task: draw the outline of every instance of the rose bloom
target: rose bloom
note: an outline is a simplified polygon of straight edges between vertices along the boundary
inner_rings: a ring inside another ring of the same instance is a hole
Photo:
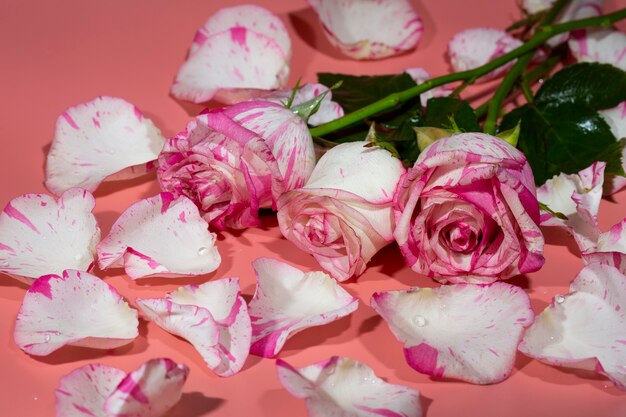
[[[544,239],[539,227],[539,211],[533,175],[523,153],[497,137],[479,133],[462,133],[436,141],[421,153],[414,165],[402,178],[394,198],[394,210],[396,225],[394,236],[407,262],[414,271],[436,278],[441,282],[468,283],[487,283],[540,269],[544,262],[543,253]]]
[[[369,142],[352,142],[333,147],[321,157],[308,181],[304,187],[285,193],[278,201],[278,221],[282,234],[302,250],[314,256],[324,270],[339,281],[360,275],[376,252],[393,240],[393,222],[392,203],[394,191],[402,174],[406,172],[400,160],[394,157],[387,151],[377,147],[364,147]]]
[[[167,141],[159,157],[158,179],[163,190],[190,198],[199,208],[205,220],[218,229],[233,228],[239,229],[259,225],[258,208],[274,208],[278,197],[285,191],[303,186],[315,166],[315,156],[313,142],[305,122],[298,116],[281,105],[265,101],[249,101],[221,109],[208,111],[198,116],[188,124],[187,129]]]

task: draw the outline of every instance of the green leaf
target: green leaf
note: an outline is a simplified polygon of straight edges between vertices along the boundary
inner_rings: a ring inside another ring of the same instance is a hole
[[[346,113],[350,113],[394,93],[408,89],[417,85],[413,79],[408,74],[404,73],[392,75],[368,76],[357,76],[344,74],[326,73],[318,73],[318,79],[320,83],[330,87],[341,81],[343,82],[341,86],[333,90],[333,100],[341,105]]]
[[[426,116],[422,126],[434,127],[447,129],[451,129],[454,127],[451,121],[451,117],[461,131],[468,132],[479,132],[480,129],[475,112],[472,108],[466,101],[449,97],[442,97],[438,98],[432,98],[428,100],[426,110]]]
[[[616,106],[621,102],[626,100],[626,72],[609,64],[589,63],[581,63],[566,67],[555,74],[541,86],[535,96],[535,104],[540,107],[547,105],[564,104],[582,105],[593,110],[609,109]]]

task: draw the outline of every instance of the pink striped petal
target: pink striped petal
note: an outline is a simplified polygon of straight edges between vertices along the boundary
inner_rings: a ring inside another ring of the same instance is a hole
[[[410,2],[406,0],[388,0],[384,1],[356,0],[307,0],[318,16],[325,34],[331,44],[347,56],[356,59],[380,59],[409,51],[416,47],[423,31],[422,21]]]
[[[553,365],[590,370],[605,375],[615,383],[618,388],[626,391],[626,275],[612,266],[598,264],[590,264],[583,269],[570,285],[570,294],[556,296],[553,303],[537,316],[535,323],[528,329],[519,347],[520,351],[527,355]]]
[[[97,248],[99,266],[103,269],[118,266],[124,266],[126,273],[133,279],[145,278],[153,275],[170,276],[200,275],[214,271],[220,266],[221,258],[215,245],[216,235],[208,231],[208,223],[201,217],[195,204],[185,196],[175,198],[169,193],[162,193],[156,196],[139,201],[127,209],[114,224],[108,236],[101,241]]]
[[[261,33],[258,33],[244,27],[236,26],[214,34],[197,45],[179,70],[171,90],[173,97],[197,103],[203,103],[215,98],[216,100],[229,103],[258,95],[258,89],[265,90],[280,88],[286,83],[289,73],[289,57],[274,40]]]
[[[250,319],[245,301],[241,296],[238,278],[228,278],[206,283],[199,286],[193,285],[184,286],[162,298],[148,299],[137,299],[137,303],[145,315],[152,321],[169,332],[185,339],[192,343],[206,362],[207,366],[220,376],[230,376],[241,370],[247,358],[250,349],[251,331]]]
[[[522,45],[522,41],[513,37],[505,31],[493,28],[475,28],[462,31],[454,36],[448,45],[448,54],[452,68],[456,72],[466,71],[483,65],[501,56]],[[497,77],[508,71],[513,64],[513,61],[499,68],[480,78],[480,81],[486,81]]]
[[[55,194],[59,195],[70,188],[79,187],[93,192],[99,184],[115,174],[120,179],[141,175],[152,169],[165,140],[158,128],[133,105],[120,98],[110,97],[99,97],[91,101],[71,107],[61,114],[57,121],[55,135],[46,161],[46,187]]]
[[[391,384],[376,376],[373,370],[363,363],[351,359],[334,356],[327,360],[302,368],[296,368],[279,358],[276,362],[279,380],[288,392],[295,397],[305,399],[309,417],[343,416],[348,417],[418,417],[422,416],[419,391],[405,386]]]
[[[616,30],[607,29],[599,30],[587,30],[583,29],[572,33],[568,45],[575,59],[580,62],[597,62],[610,64],[626,71],[626,33]]]
[[[513,368],[516,350],[524,329],[532,323],[533,315],[528,297],[522,289],[502,282],[498,282],[488,285],[459,284],[435,288],[414,288],[410,290],[379,292],[372,296],[371,305],[384,319],[397,339],[404,344],[404,354],[409,365],[417,371],[433,376],[455,378],[478,384],[490,384],[500,382],[509,377]]]
[[[589,167],[576,174],[562,174],[555,176],[537,189],[537,197],[539,201],[546,205],[553,211],[565,215],[568,219],[560,219],[545,211],[541,212],[541,225],[560,227],[564,228],[573,234],[582,252],[596,246],[600,232],[597,220],[598,213],[603,187],[605,162],[596,162]]]
[[[100,239],[100,230],[92,213],[95,203],[93,196],[88,191],[80,189],[72,189],[63,193],[57,202],[53,197],[43,194],[27,194],[11,200],[0,214],[0,271],[28,284],[32,283],[38,277],[48,274],[59,274],[66,269],[90,270],[93,265],[95,247]]]
[[[429,99],[439,97],[447,97],[454,91],[454,87],[448,84],[442,86],[434,88],[420,95],[420,99],[422,106],[426,106]],[[417,84],[421,84],[430,79],[431,77],[429,73],[423,68],[419,67],[413,67],[405,70],[406,73],[410,75]]]
[[[599,113],[609,125],[614,136],[618,139],[626,138],[626,101],[621,103],[617,106],[611,109],[598,111]],[[622,176],[609,176],[605,180],[604,190],[605,194],[612,194],[626,187],[626,177]],[[626,171],[626,146],[623,148],[621,160],[623,169]]]
[[[250,353],[265,357],[275,357],[280,351],[288,338],[306,328],[326,324],[348,315],[358,308],[358,300],[343,289],[329,276],[321,272],[311,272],[305,273],[285,263],[267,258],[259,258],[252,263],[257,275],[257,286],[255,294],[248,307],[252,324],[252,344]]]
[[[14,334],[14,340],[21,349],[32,355],[45,356],[67,345],[80,346],[101,349],[111,349],[128,344],[138,336],[138,326],[137,311],[131,308],[115,289],[97,277],[88,273],[74,270],[66,270],[62,276],[47,275],[35,280],[25,295],[17,317]]]
[[[180,399],[183,385],[190,370],[184,365],[178,365],[169,359],[152,359],[143,364],[140,368],[128,374],[119,369],[100,364],[89,364],[75,370],[61,379],[55,392],[57,417],[160,417],[172,408]]]

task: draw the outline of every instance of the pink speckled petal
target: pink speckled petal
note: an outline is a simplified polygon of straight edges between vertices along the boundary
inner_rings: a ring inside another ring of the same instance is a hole
[[[208,231],[208,223],[201,217],[195,204],[187,198],[182,196],[175,199],[170,193],[162,193],[156,196],[139,201],[127,209],[114,224],[108,236],[101,241],[97,248],[99,266],[103,269],[113,266],[124,266],[127,274],[134,280],[154,275],[164,276],[199,275],[211,272],[219,267],[221,258],[215,246],[216,235]]]
[[[259,258],[252,263],[257,275],[257,289],[248,307],[252,325],[252,344],[250,353],[265,357],[274,357],[279,353],[287,339],[298,332],[310,327],[326,324],[348,315],[358,308],[358,300],[343,289],[329,276],[321,272],[311,272],[305,273],[283,262],[266,258]]]
[[[553,211],[561,213],[568,219],[560,219],[545,211],[541,212],[541,226],[548,226],[563,227],[574,235],[579,247],[583,252],[595,246],[597,242],[600,232],[597,221],[598,212],[603,190],[605,162],[596,162],[595,163],[576,174],[562,174],[555,176],[537,189],[537,197],[539,201],[546,205]]]
[[[279,380],[288,392],[296,397],[305,399],[309,417],[326,417],[330,416],[355,417],[422,417],[419,391],[405,386],[391,384],[376,376],[373,370],[363,363],[351,359],[334,356],[327,360],[302,368],[296,368],[279,358],[276,362]]]
[[[129,344],[138,334],[138,326],[137,311],[131,308],[115,289],[97,277],[88,273],[74,270],[66,270],[62,276],[47,275],[35,280],[25,295],[17,317],[13,339],[20,348],[31,355],[42,356],[48,355],[66,345],[80,346],[101,349],[110,349]]]
[[[607,29],[601,30],[587,30],[583,29],[572,33],[571,37],[568,43],[570,49],[575,59],[580,62],[597,62],[610,64],[626,71],[626,33],[616,30]]]
[[[32,283],[38,277],[48,274],[60,274],[66,269],[90,270],[94,262],[95,248],[100,239],[100,230],[92,213],[95,203],[93,196],[88,191],[80,189],[70,189],[62,194],[58,201],[46,194],[27,194],[11,200],[0,214],[0,271],[28,284]]]
[[[99,97],[91,101],[71,107],[61,114],[57,121],[55,133],[50,151],[47,156],[46,169],[46,187],[55,194],[59,195],[70,188],[79,187],[93,192],[101,182],[117,173],[117,180],[140,175],[155,167],[154,162],[157,158],[165,141],[159,129],[133,105],[120,98],[110,97]]]
[[[207,366],[220,376],[230,376],[241,370],[249,354],[251,337],[251,325],[245,300],[241,296],[238,278],[227,278],[221,280],[208,282],[198,286],[194,285],[185,286],[158,299],[137,299],[138,305],[148,318],[169,332],[185,339],[192,343],[206,362]]]
[[[104,406],[107,415],[122,417],[160,417],[165,415],[181,398],[183,386],[189,373],[189,368],[183,364],[177,364],[170,359],[163,358],[149,360],[136,370],[128,374],[119,384],[114,391],[106,400]]]
[[[555,297],[554,301],[537,317],[535,322],[527,331],[519,347],[520,351],[527,355],[554,365],[591,370],[605,375],[615,383],[618,388],[626,391],[626,313],[626,275],[611,266],[594,263],[586,266],[572,282],[569,294]]]
[[[397,339],[404,344],[404,354],[409,365],[417,371],[433,376],[455,378],[478,384],[490,384],[500,382],[509,377],[513,368],[516,350],[524,329],[532,323],[533,316],[528,297],[522,289],[512,285],[498,282],[488,285],[460,284],[435,288],[416,288],[400,291],[374,292],[370,304],[384,319]]]
[[[225,31],[217,33],[204,40],[188,58],[179,70],[171,90],[172,95],[178,99],[201,103],[206,102],[214,98],[223,102],[231,102],[245,97],[248,90],[281,88],[286,82],[289,74],[288,57],[276,42],[264,35],[242,27],[233,27]],[[258,92],[250,91],[250,96],[255,96]]]
[[[423,31],[422,21],[409,0],[372,1],[368,0],[307,0],[319,17],[323,30],[330,43],[347,56],[356,59],[380,59],[409,51],[416,47]]]
[[[505,31],[493,28],[476,28],[465,30],[455,35],[448,44],[448,54],[452,68],[455,72],[459,72],[476,68],[505,54],[522,45],[521,41],[513,37]],[[504,73],[514,64],[510,63],[499,68],[480,78],[480,82],[495,78]]]
[[[291,56],[291,42],[288,32],[280,18],[265,8],[255,5],[247,4],[232,7],[222,8],[209,18],[205,23],[198,31],[194,40],[190,48],[190,54],[195,53],[206,41],[210,37],[221,32],[230,30],[232,28],[242,27],[271,39],[278,45],[283,52],[288,61]]]
[[[449,96],[454,90],[454,86],[447,84],[442,86],[436,87],[425,92],[420,95],[420,99],[422,106],[426,106],[428,101],[430,98],[445,97]],[[423,83],[431,78],[430,74],[423,68],[419,67],[413,67],[405,70],[406,73],[412,77],[414,81],[418,84],[422,84]]]

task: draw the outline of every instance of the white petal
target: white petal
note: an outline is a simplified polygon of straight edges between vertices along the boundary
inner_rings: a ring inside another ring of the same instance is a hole
[[[46,187],[52,192],[59,195],[66,190],[77,186],[93,192],[106,178],[123,170],[128,170],[121,178],[128,178],[130,174],[141,175],[152,167],[165,141],[159,129],[133,105],[120,98],[108,97],[99,97],[91,101],[69,108],[57,119],[55,134],[47,159],[46,168]]]
[[[147,317],[169,332],[188,340],[198,350],[210,369],[220,376],[229,376],[238,372],[243,366],[250,350],[251,326],[246,304],[240,293],[238,278],[228,278],[217,281],[208,282],[198,286],[192,285],[184,286],[160,299],[137,299],[137,303]]]
[[[51,274],[60,274],[66,269],[90,270],[93,265],[96,244],[100,241],[100,230],[92,213],[95,203],[93,196],[88,191],[80,189],[72,189],[63,193],[58,201],[46,194],[27,194],[11,200],[0,214],[0,271],[29,284],[42,275]]]
[[[609,125],[614,136],[618,139],[626,138],[626,101],[621,103],[617,106],[611,109],[598,111],[599,113]],[[612,194],[626,187],[626,177],[622,176],[613,176],[606,179],[604,188],[605,190],[605,194]],[[623,149],[621,158],[622,166],[626,172],[626,145]]]
[[[252,325],[252,342],[251,353],[259,356],[270,357],[276,356],[288,338],[298,332],[310,327],[326,324],[352,313],[358,306],[358,300],[338,285],[336,281],[323,272],[305,273],[285,263],[267,258],[259,258],[252,263],[257,275],[257,289],[248,307]]]
[[[228,30],[214,34],[205,40],[188,58],[179,70],[171,90],[172,95],[179,99],[202,103],[215,98],[221,101],[230,102],[235,98],[230,95],[246,94],[238,90],[274,89],[282,87],[287,80],[289,72],[288,57],[276,42],[264,35],[242,27],[233,27]]]
[[[286,362],[279,359],[276,363],[279,379],[284,387],[296,398],[305,398],[309,417],[327,417],[331,416],[354,417],[373,417],[378,416],[401,417],[418,417],[422,416],[419,391],[400,385],[396,385],[388,383],[376,376],[371,368],[363,363],[347,358],[334,357],[304,368],[295,368]]]
[[[568,43],[570,49],[575,59],[580,62],[597,62],[610,64],[626,71],[626,33],[617,30],[605,29],[600,30],[581,30],[573,32]]]
[[[428,101],[430,98],[445,97],[449,96],[454,90],[454,87],[448,84],[442,86],[436,87],[425,92],[420,95],[420,99],[422,106],[426,106]],[[418,85],[423,83],[431,78],[430,74],[423,68],[419,67],[413,67],[405,70],[406,73],[409,74]]]
[[[81,346],[100,349],[110,349],[129,344],[138,334],[138,326],[137,311],[131,308],[115,289],[97,277],[85,272],[68,270],[63,272],[63,276],[49,275],[37,279],[31,286],[25,295],[17,317],[14,335],[15,342],[23,350],[32,355],[42,356],[47,355],[66,345]]]
[[[434,289],[426,288],[416,288],[404,291],[392,291],[373,293],[371,306],[383,317],[398,340],[404,343],[404,352],[408,364],[418,371],[432,376],[456,378],[478,384],[488,384],[500,382],[509,376],[513,368],[516,350],[524,329],[532,323],[533,316],[528,297],[520,288],[500,282],[487,285],[458,284]]]
[[[602,233],[598,239],[597,245],[595,249],[596,252],[618,252],[626,254],[626,218],[620,222],[613,226],[608,232]]]
[[[127,274],[134,279],[142,278],[153,275],[167,276],[188,275],[199,275],[211,272],[218,268],[221,261],[220,256],[215,245],[216,235],[208,231],[208,224],[200,215],[197,208],[191,200],[182,196],[174,199],[171,193],[162,193],[156,196],[139,201],[127,209],[114,224],[108,236],[101,241],[97,248],[99,266],[103,269],[123,263]]]
[[[409,1],[403,0],[372,1],[366,0],[308,0],[308,2],[317,13],[328,40],[344,54],[355,59],[379,59],[402,53],[415,48],[421,36],[423,30],[422,21]]]
[[[537,317],[535,322],[527,331],[518,349],[525,354],[551,364],[593,370],[607,376],[621,389],[626,389],[626,276],[615,268],[607,265],[589,264],[581,271],[570,286],[570,294],[556,297],[553,303],[549,306]]]

